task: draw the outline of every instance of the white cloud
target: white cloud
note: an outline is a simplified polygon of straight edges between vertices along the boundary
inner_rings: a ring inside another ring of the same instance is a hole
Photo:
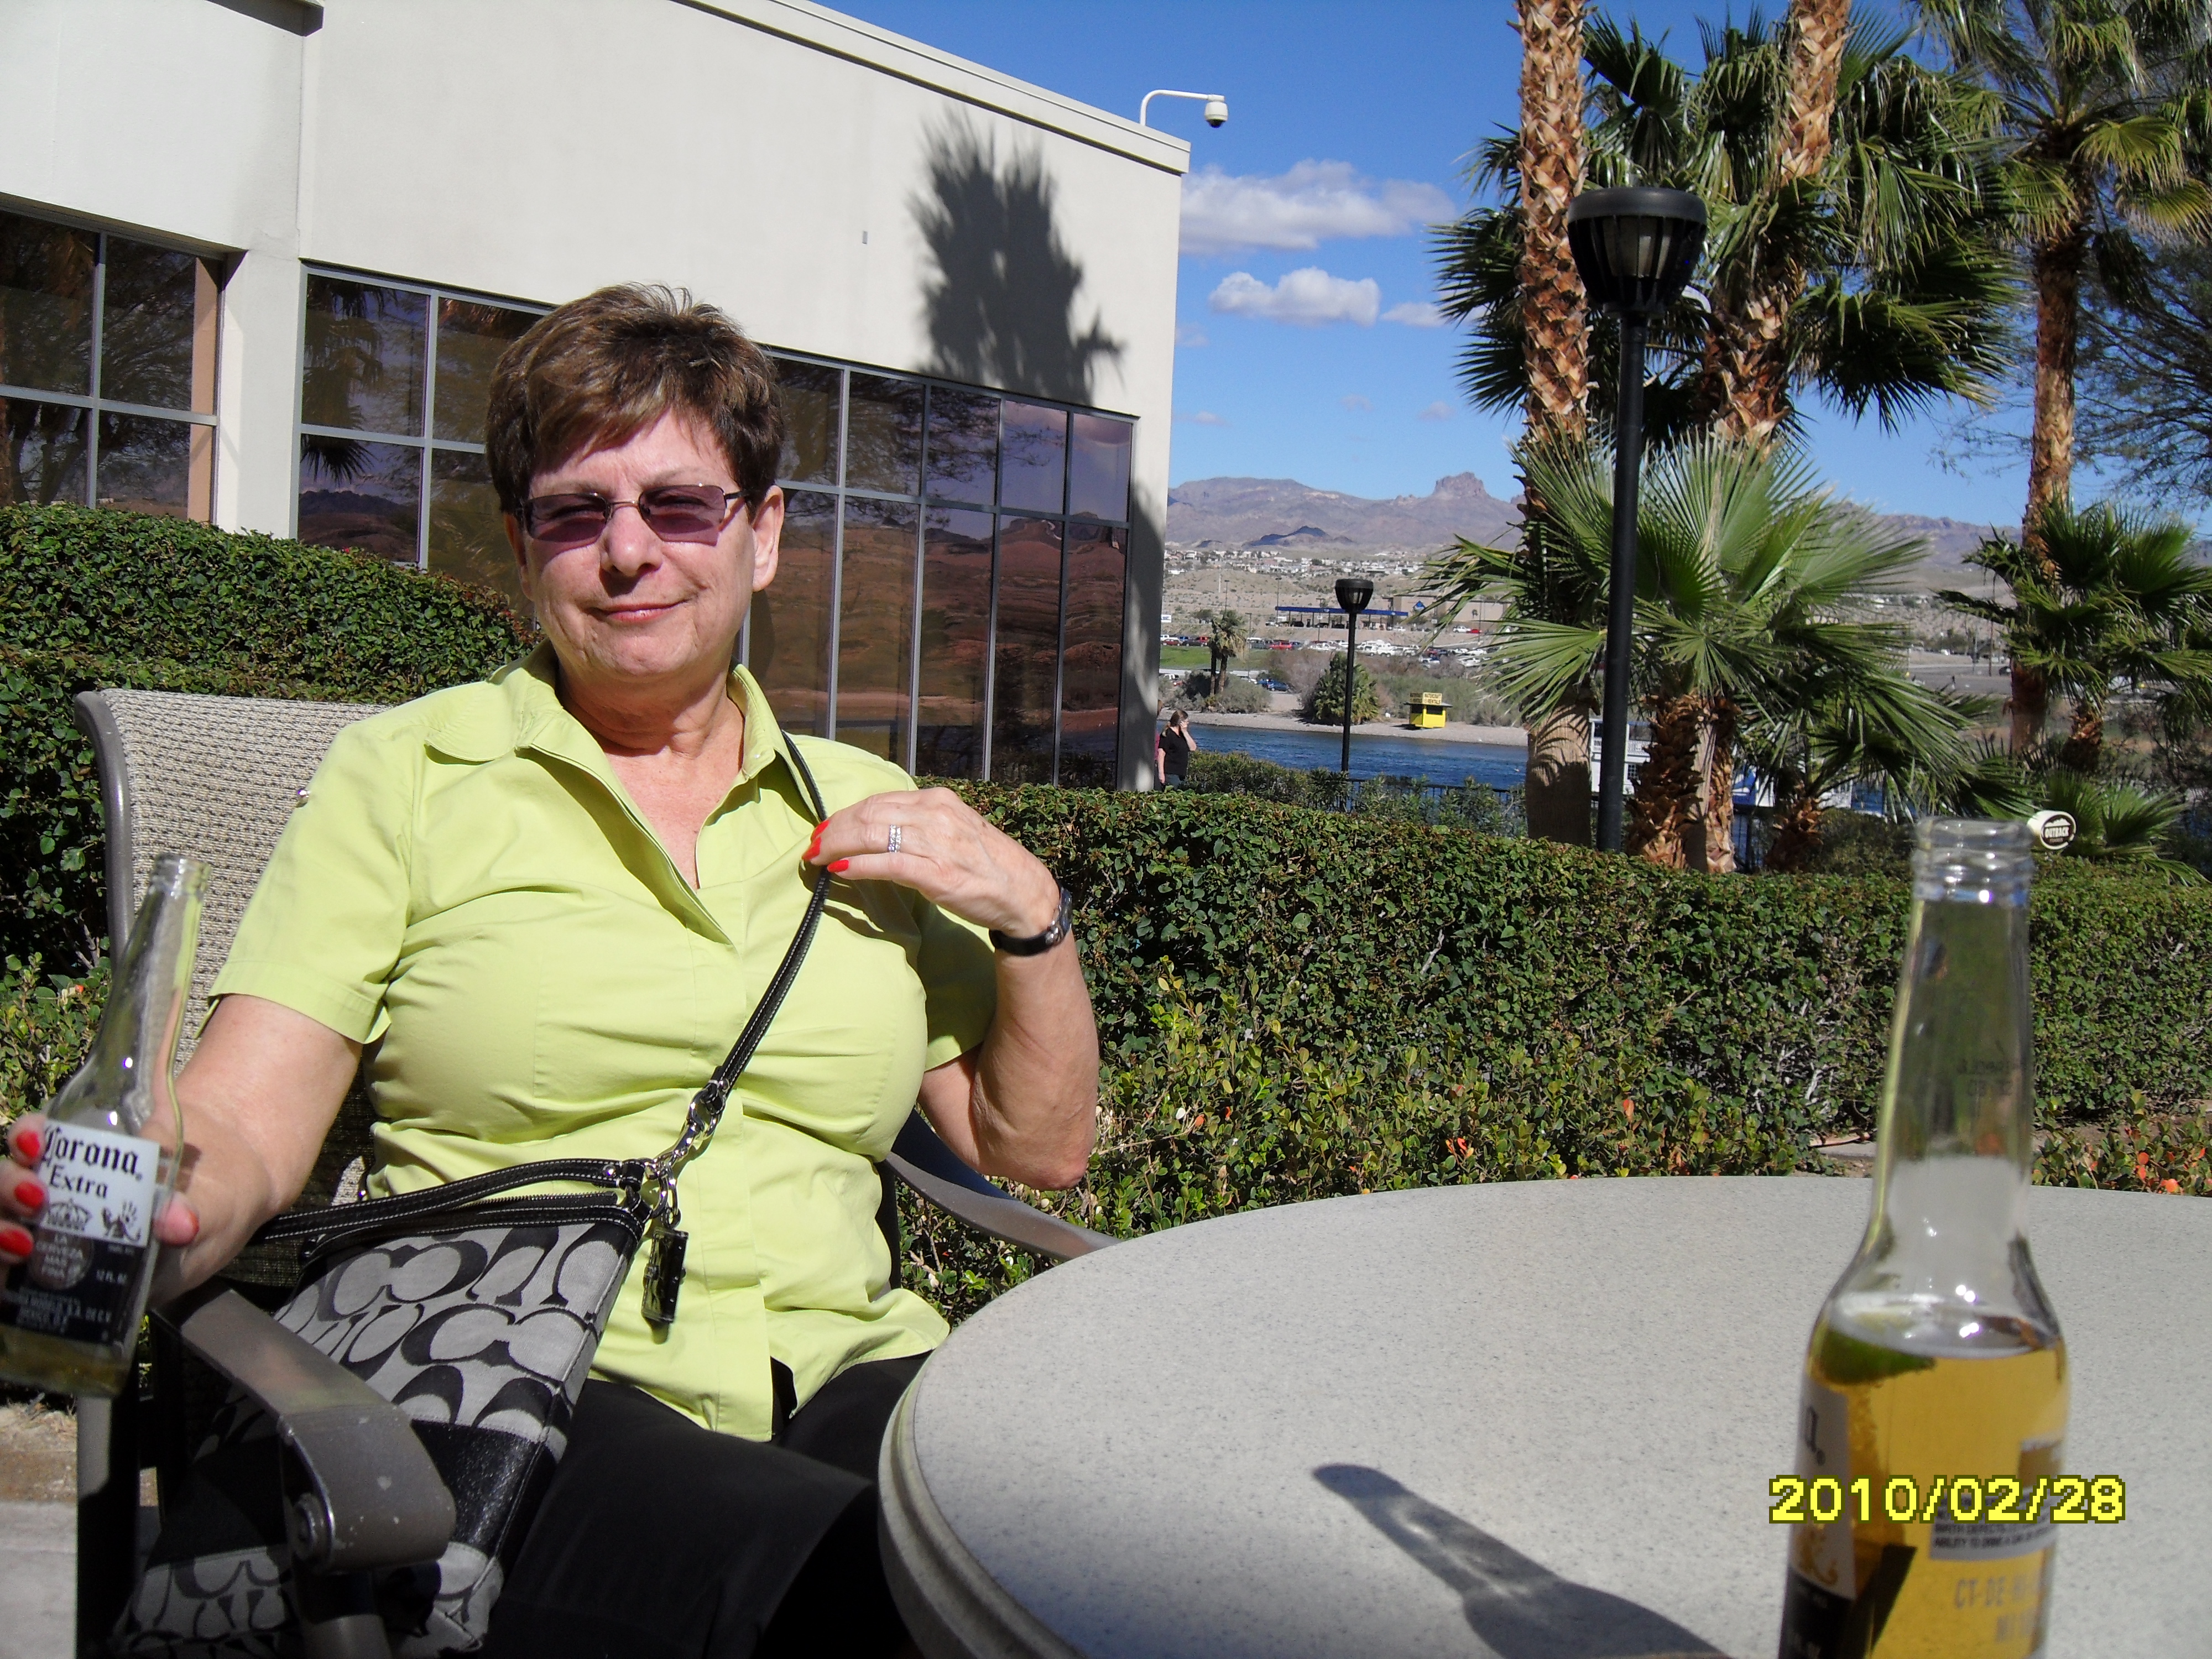
[[[1206,410],[1179,415],[1176,418],[1188,423],[1208,427],[1226,428],[1231,424],[1227,419]]]
[[[1357,412],[1371,410],[1373,407],[1372,402],[1366,397],[1357,394],[1350,394],[1339,398],[1340,405],[1348,411]]]
[[[1348,162],[1307,161],[1276,177],[1231,175],[1212,166],[1187,176],[1182,185],[1181,249],[1186,254],[1224,253],[1243,249],[1310,251],[1324,240],[1398,236],[1455,216],[1455,203],[1443,191],[1431,184],[1404,180],[1376,181],[1364,178]]]
[[[1272,286],[1242,270],[1225,276],[1209,297],[1209,308],[1216,313],[1258,317],[1309,327],[1346,320],[1364,327],[1374,325],[1379,311],[1379,286],[1373,278],[1353,280],[1334,276],[1316,266],[1290,271]]]
[[[1176,343],[1178,347],[1196,348],[1206,346],[1209,343],[1208,337],[1199,325],[1178,324],[1176,332]]]
[[[1443,326],[1445,319],[1440,308],[1433,303],[1426,301],[1406,301],[1393,307],[1382,313],[1382,320],[1418,328],[1435,328]]]
[[[1437,400],[1419,411],[1417,418],[1425,422],[1441,422],[1453,419],[1456,412],[1452,405],[1443,400]]]

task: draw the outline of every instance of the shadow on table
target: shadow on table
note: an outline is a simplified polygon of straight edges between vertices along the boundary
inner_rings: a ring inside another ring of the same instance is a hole
[[[1421,1498],[1379,1470],[1362,1466],[1334,1464],[1315,1469],[1316,1480],[1348,1502],[1390,1540],[1461,1595],[1468,1626],[1502,1659],[1671,1659],[1676,1656],[1715,1656],[1719,1650],[1662,1615],[1620,1596],[1563,1578],[1463,1518]]]

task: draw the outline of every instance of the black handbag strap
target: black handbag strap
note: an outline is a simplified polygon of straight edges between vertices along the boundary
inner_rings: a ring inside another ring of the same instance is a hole
[[[291,1211],[272,1218],[254,1234],[252,1243],[266,1243],[333,1236],[437,1213],[528,1186],[558,1182],[626,1190],[642,1198],[652,1212],[672,1225],[675,1218],[674,1182],[678,1174],[709,1143],[724,1114],[729,1093],[754,1054],[799,975],[817,930],[833,878],[826,867],[817,872],[805,914],[763,994],[732,1048],[690,1103],[684,1130],[669,1151],[653,1159],[614,1160],[574,1158],[544,1160],[489,1172],[410,1193],[343,1206]],[[828,816],[822,795],[794,741],[786,737],[781,750],[818,823]]]

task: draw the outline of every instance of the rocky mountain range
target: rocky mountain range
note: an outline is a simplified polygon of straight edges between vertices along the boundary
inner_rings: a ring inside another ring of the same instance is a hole
[[[1166,538],[1176,546],[1197,549],[1270,549],[1318,559],[1364,557],[1389,550],[1425,556],[1462,535],[1478,541],[1510,539],[1518,524],[1518,500],[1494,496],[1477,475],[1466,471],[1441,478],[1429,495],[1372,499],[1316,489],[1291,479],[1220,477],[1193,480],[1170,489],[1168,499]],[[1922,538],[1929,546],[1918,584],[1928,589],[1972,586],[1985,580],[1962,562],[1990,532],[1990,526],[1952,519],[1899,514],[1876,516],[1890,533]]]

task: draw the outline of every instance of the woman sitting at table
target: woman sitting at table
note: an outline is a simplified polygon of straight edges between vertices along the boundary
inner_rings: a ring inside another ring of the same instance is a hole
[[[948,1328],[929,1304],[890,1284],[875,1170],[916,1100],[951,1149],[983,1172],[1048,1188],[1079,1179],[1092,1142],[1098,1057],[1093,1016],[1072,942],[1024,956],[994,950],[987,929],[1021,942],[1064,927],[1063,894],[1041,862],[958,800],[851,746],[798,739],[831,812],[814,821],[762,690],[732,657],[751,596],[775,578],[784,501],[774,483],[783,427],[769,362],[719,311],[648,288],[599,291],[545,316],[500,360],[490,398],[489,462],[544,644],[498,674],[363,720],[339,736],[285,832],[237,933],[203,1039],[178,1084],[194,1163],[162,1225],[173,1291],[209,1277],[300,1192],[365,1047],[373,1042],[380,1194],[549,1158],[648,1158],[676,1140],[690,1097],[731,1044],[793,934],[820,866],[840,877],[804,968],[738,1087],[719,1133],[681,1178],[690,1253],[679,1319],[657,1337],[641,1315],[641,1251],[586,1384],[555,1480],[495,1609],[488,1654],[653,1656],[891,1652],[904,1640],[878,1559],[874,1479],[878,1444],[895,1401]],[[19,1167],[0,1200],[21,1217]]]

